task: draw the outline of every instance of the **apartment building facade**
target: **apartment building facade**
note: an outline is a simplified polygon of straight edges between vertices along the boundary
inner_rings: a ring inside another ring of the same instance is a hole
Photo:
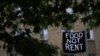
[[[85,36],[86,40],[86,51],[85,52],[75,53],[64,53],[63,48],[62,41],[63,43],[62,39],[63,39],[62,35],[65,30],[62,26],[57,27],[53,26],[49,26],[48,29],[44,29],[44,30],[39,33],[41,34],[34,34],[33,32],[34,37],[35,37],[40,40],[50,44],[52,44],[60,48],[58,50],[58,53],[59,51],[58,56],[100,56],[100,27],[98,27],[94,29],[89,29],[87,25],[86,27],[82,22],[81,24],[81,20],[79,20],[74,24],[73,25],[73,29],[71,29],[71,32],[77,32],[84,31],[88,31],[88,33],[86,33],[90,36],[86,38]],[[8,55],[5,50],[1,47],[4,43],[3,41],[0,41],[0,56],[7,56]]]
[[[90,36],[89,37],[85,37],[86,39],[86,51],[85,52],[75,53],[64,53],[63,48],[62,41],[63,43],[62,39],[63,39],[62,35],[65,30],[64,27],[61,26],[57,27],[53,26],[49,26],[48,29],[45,29],[38,34],[34,34],[33,32],[33,36],[40,40],[50,44],[52,44],[60,48],[58,50],[58,53],[59,51],[58,56],[100,56],[100,42],[99,44],[100,40],[100,26],[94,29],[89,29],[87,25],[86,27],[82,22],[81,24],[81,20],[78,20],[78,22],[77,20],[75,24],[73,24],[73,29],[69,30],[72,32],[89,31],[86,33]],[[7,56],[8,55],[5,50],[1,47],[4,43],[3,41],[0,41],[0,56]]]
[[[78,32],[83,31],[87,31],[87,33],[86,33],[88,37],[84,37],[86,38],[85,42],[86,40],[86,51],[85,52],[75,53],[64,53],[63,48],[62,41],[63,43],[62,38],[63,40],[62,33],[63,35],[63,30],[64,30],[62,26],[57,28],[58,27],[52,26],[54,27],[48,27],[48,43],[51,44],[55,45],[59,47],[59,56],[100,56],[100,47],[99,49],[100,45],[99,42],[100,40],[99,35],[100,37],[99,33],[100,35],[100,27],[93,29],[89,29],[88,26],[86,26],[82,23],[81,22],[79,19],[74,25],[74,29],[73,27],[72,32]]]
[[[77,20],[75,24],[73,24],[73,29],[71,29],[70,32],[79,32],[84,31],[87,33],[84,35],[87,35],[83,38],[85,38],[86,46],[86,51],[84,52],[68,53],[70,52],[66,53],[64,52],[63,49],[63,39],[62,41],[63,37],[62,35],[64,34],[62,33],[70,30],[66,30],[65,31],[64,27],[61,26],[57,27],[53,26],[49,26],[48,29],[44,29],[40,34],[33,35],[36,37],[38,37],[38,39],[50,44],[52,44],[58,47],[59,47],[58,53],[59,51],[58,56],[100,56],[100,47],[99,49],[100,45],[99,43],[100,41],[100,37],[99,39],[100,33],[100,26],[96,28],[92,29],[91,29],[87,26],[82,23],[81,20],[78,20],[78,22]]]

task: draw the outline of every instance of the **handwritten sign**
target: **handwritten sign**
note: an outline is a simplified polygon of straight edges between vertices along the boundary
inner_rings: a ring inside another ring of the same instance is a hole
[[[85,34],[84,31],[80,32],[63,32],[63,51],[66,53],[74,53],[87,51],[86,50],[85,38]]]

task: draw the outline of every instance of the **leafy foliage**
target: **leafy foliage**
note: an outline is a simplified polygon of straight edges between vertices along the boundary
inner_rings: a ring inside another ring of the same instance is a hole
[[[70,21],[74,22],[77,20],[69,15],[67,17],[65,9],[69,6],[70,3],[71,5],[71,1],[70,0],[66,1],[62,0],[20,0],[12,1],[14,0],[9,1],[5,0],[4,1],[0,1],[1,2],[0,4],[1,4],[0,8],[3,8],[0,10],[1,12],[1,17],[0,17],[3,21],[5,17],[7,20],[7,21],[4,25],[6,24],[7,25],[11,24],[10,20],[11,21],[13,20],[14,21],[18,19],[19,18],[21,23],[28,24],[30,24],[34,26],[34,31],[37,32],[43,28],[47,28],[49,25],[53,25],[58,26],[62,23],[62,25],[69,27],[68,26],[67,22],[69,21],[72,22]],[[20,13],[22,14],[20,17]],[[20,18],[24,18],[24,20],[22,19]],[[67,1],[67,5],[66,3]],[[66,24],[63,24],[64,23]]]
[[[15,52],[19,53],[24,56],[52,56],[57,55],[57,49],[59,49],[55,46],[48,44],[42,42],[36,39],[31,38],[30,40],[30,38],[25,36],[25,33],[23,33],[20,35],[13,37],[6,33],[2,33],[3,36],[2,37],[1,35],[2,39],[0,39],[6,43],[3,45],[4,50],[7,50],[8,54],[9,52],[11,56],[12,55],[12,51],[17,51]],[[5,37],[7,38],[4,38]],[[14,49],[13,50],[13,48],[14,48]]]
[[[23,40],[19,40],[15,43],[16,45],[15,46],[17,51],[19,52],[24,56],[53,56],[57,54],[57,48],[51,45],[46,44],[38,41],[37,39],[30,40],[26,38],[21,39]],[[22,44],[23,44],[23,45],[22,46]]]
[[[56,51],[53,46],[42,43],[36,40],[33,40],[31,35],[29,34],[33,32],[39,33],[43,28],[48,28],[48,26],[53,25],[57,26],[58,27],[60,25],[66,26],[65,27],[70,29],[71,28],[73,23],[75,23],[78,19],[79,16],[77,15],[84,15],[83,19],[82,17],[81,19],[84,24],[88,23],[87,24],[91,27],[90,28],[96,27],[100,25],[100,1],[98,0],[83,0],[79,2],[77,1],[79,0],[9,0],[0,0],[0,37],[1,35],[0,40],[1,40],[8,44],[7,47],[7,52],[11,52],[11,51],[13,47],[14,46],[17,52],[21,53],[24,56],[30,56],[34,54],[36,55],[34,56],[43,56],[45,53],[45,56],[54,56],[52,55],[56,53]],[[69,14],[71,13],[66,12],[66,8],[67,10],[69,7],[71,11],[72,10],[73,13]],[[6,46],[6,44],[4,44],[4,50]],[[22,24],[22,27],[18,26],[21,24]],[[39,47],[40,45],[41,47],[41,48]],[[31,50],[29,49],[30,47],[31,49]],[[25,37],[26,36],[28,37]],[[43,45],[45,46],[42,46]],[[43,48],[45,49],[42,49]],[[29,51],[31,52],[28,52]]]
[[[77,13],[83,14],[84,16],[82,19],[83,24],[84,23],[87,23],[89,27],[90,25],[90,28],[93,28],[99,26],[100,25],[99,21],[100,23],[100,1],[98,0],[84,0],[79,4],[74,6],[74,12]]]

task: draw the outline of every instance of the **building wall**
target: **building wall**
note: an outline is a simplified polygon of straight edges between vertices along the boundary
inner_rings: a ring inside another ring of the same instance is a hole
[[[95,29],[95,38],[96,50],[96,55],[99,56],[100,56],[100,25],[99,27]]]
[[[3,46],[4,42],[0,41],[0,56],[7,56],[7,54],[5,50],[4,50],[2,46]]]
[[[48,29],[48,43],[51,44],[55,45],[59,47],[59,52],[58,56],[63,56],[61,55],[66,53],[63,53],[62,48],[62,31],[63,33],[62,29],[63,31],[62,26],[57,27],[53,26],[49,26]],[[94,30],[94,40],[87,40],[87,50],[86,48],[87,51],[82,53],[78,53],[74,55],[76,56],[88,56],[89,52],[90,53],[96,54],[96,56],[100,56],[100,27],[99,27],[95,29]],[[82,20],[78,20],[73,26],[73,31],[75,31],[76,32],[85,30],[87,27],[82,24],[81,21]],[[6,54],[5,50],[2,49],[2,46],[0,49],[0,56],[7,56],[7,52]],[[33,36],[39,39],[40,35],[41,34],[33,34]],[[4,42],[0,41],[0,45],[3,45],[3,43]]]
[[[100,56],[100,47],[99,49],[100,45],[99,43],[100,41],[100,37],[99,39],[100,34],[99,36],[100,32],[99,29],[96,29],[94,34],[97,36],[93,36],[96,38],[93,40],[86,40],[87,42],[87,47],[86,52],[80,53],[75,54],[75,56],[88,56],[90,54],[95,54],[99,56]],[[60,56],[63,54],[62,47],[62,27],[61,26],[59,27],[58,28],[53,26],[54,27],[49,27],[48,30],[49,34],[48,32],[48,36],[49,40],[48,38],[48,43],[58,46],[60,49]],[[73,31],[74,30],[76,32],[82,31],[87,29],[89,27],[86,27],[83,23],[82,25],[81,20],[78,20],[74,25]],[[96,41],[96,39],[97,39],[97,40]]]

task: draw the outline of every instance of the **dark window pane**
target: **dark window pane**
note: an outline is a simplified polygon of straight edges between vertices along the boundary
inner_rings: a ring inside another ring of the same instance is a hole
[[[94,56],[96,55],[92,53],[90,54],[88,55],[90,56]]]
[[[63,56],[76,56],[73,54],[63,54]]]
[[[90,30],[89,29],[85,30],[87,31],[87,39],[90,39]]]

